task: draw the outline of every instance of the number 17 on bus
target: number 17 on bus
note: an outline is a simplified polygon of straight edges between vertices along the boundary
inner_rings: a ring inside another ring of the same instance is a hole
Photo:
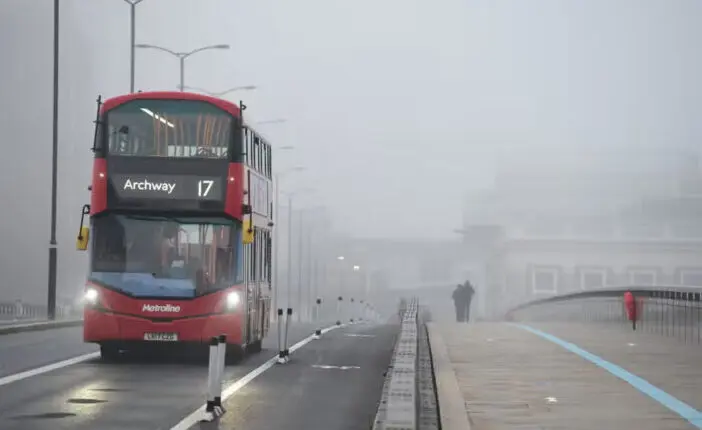
[[[214,182],[213,180],[199,180],[198,183],[198,196],[201,197],[207,197],[209,194]]]

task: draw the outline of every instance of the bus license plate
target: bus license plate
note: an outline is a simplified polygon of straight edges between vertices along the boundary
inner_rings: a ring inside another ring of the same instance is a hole
[[[177,341],[178,339],[177,333],[144,333],[144,340],[149,341]]]

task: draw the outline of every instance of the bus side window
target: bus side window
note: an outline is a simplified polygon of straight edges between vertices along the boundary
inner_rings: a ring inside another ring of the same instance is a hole
[[[250,165],[255,169],[259,168],[258,167],[259,159],[259,149],[261,146],[261,140],[258,136],[254,136],[254,143],[253,152],[254,156],[253,157],[253,161]]]
[[[259,142],[258,148],[257,166],[256,165],[258,173],[263,171],[262,167],[264,162],[263,157],[263,148],[265,144],[265,143],[262,139]]]
[[[266,172],[266,176],[270,178],[272,175],[272,150],[271,146],[267,146],[268,153],[267,164]]]

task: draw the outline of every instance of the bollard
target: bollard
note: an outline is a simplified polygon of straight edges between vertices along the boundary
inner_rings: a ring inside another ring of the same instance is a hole
[[[221,396],[225,366],[226,356],[226,335],[223,334],[218,337],[217,360],[217,370],[215,388],[213,401],[215,409],[219,408],[219,414],[224,413],[224,409],[222,405]]]
[[[634,331],[636,330],[637,314],[636,304],[636,300],[634,296],[629,290],[624,293],[624,302],[625,310],[627,317],[632,324],[632,327]]]
[[[205,414],[203,421],[212,421],[215,417],[215,404],[214,404],[217,367],[218,355],[218,337],[212,337],[209,344],[209,358],[208,373],[207,394]]]
[[[354,298],[351,298],[350,301],[349,309],[350,311],[350,317],[349,319],[350,323],[353,323],[354,321],[353,315],[354,311]]]
[[[285,323],[284,342],[284,352],[285,362],[289,361],[288,336],[289,332],[290,321],[291,322],[293,314],[293,309],[291,308],[287,308],[287,315]]]
[[[316,301],[316,308],[315,321],[319,323],[319,316],[321,312],[321,308],[322,300],[321,298],[317,298]],[[322,334],[322,329],[318,327],[315,331],[315,339],[320,339]]]
[[[277,311],[278,319],[278,347],[279,351],[278,358],[278,363],[283,364],[285,361],[285,354],[284,352],[285,348],[283,345],[283,309],[279,308]]]
[[[336,325],[339,326],[341,325],[341,308],[343,297],[341,296],[339,296],[337,302],[337,307],[336,311],[337,315],[337,320]]]

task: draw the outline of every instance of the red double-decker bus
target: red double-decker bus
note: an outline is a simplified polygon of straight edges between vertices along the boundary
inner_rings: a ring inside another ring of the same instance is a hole
[[[89,215],[89,221],[81,220],[77,249],[90,251],[90,265],[84,297],[84,342],[99,343],[103,359],[116,359],[122,351],[155,346],[205,345],[211,336],[227,335],[228,356],[241,354],[245,350],[259,351],[269,329],[271,288],[272,168],[271,146],[243,121],[243,107],[221,99],[185,92],[141,92],[99,101],[94,147],[94,162],[90,204],[83,207],[83,216]]]

